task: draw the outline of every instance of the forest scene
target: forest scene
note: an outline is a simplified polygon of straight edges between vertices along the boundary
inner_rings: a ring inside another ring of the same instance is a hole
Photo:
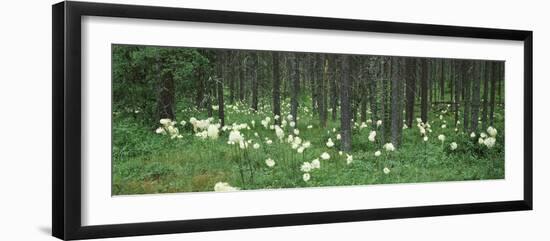
[[[116,45],[112,46],[112,195],[190,192],[227,191],[360,185],[504,179],[504,61],[457,59],[248,50]]]

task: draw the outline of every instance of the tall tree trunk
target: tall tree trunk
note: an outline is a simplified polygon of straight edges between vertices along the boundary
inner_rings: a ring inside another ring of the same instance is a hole
[[[330,59],[327,54],[324,54],[322,60],[319,54],[317,57],[317,62],[319,66],[319,70],[317,71],[318,75],[323,75],[319,78],[317,78],[319,83],[318,85],[319,101],[319,112],[320,124],[322,128],[326,127],[327,113],[326,100],[325,83],[327,83],[328,73],[329,59]]]
[[[279,116],[280,118],[275,119],[275,123],[278,125],[282,124],[281,123],[281,118],[284,118],[281,116],[280,99],[280,86],[279,65],[279,53],[277,52],[272,52],[272,58],[273,84],[272,88],[273,92],[272,94],[273,100],[273,112],[274,116]]]
[[[463,100],[464,106],[463,122],[464,130],[467,131],[469,130],[470,119],[470,115],[471,111],[470,108],[471,96],[470,92],[473,73],[472,65],[472,61],[468,61],[464,63],[462,72],[464,76],[463,81],[464,92],[464,96]]]
[[[454,105],[455,119],[455,128],[457,128],[457,124],[459,119],[459,106],[461,105],[461,101],[462,91],[463,90],[462,85],[463,78],[464,74],[461,72],[463,68],[462,66],[464,63],[460,60],[456,60],[458,61],[454,61],[453,67],[456,76],[455,81],[455,97],[454,101],[455,101]]]
[[[443,101],[444,101],[445,89],[445,77],[446,79],[445,72],[446,68],[445,67],[445,60],[443,59],[439,59],[440,67],[440,82],[439,86],[440,90],[440,100]]]
[[[340,89],[341,111],[341,135],[342,151],[349,152],[351,151],[351,119],[350,100],[350,96],[351,90],[349,70],[350,64],[349,55],[343,55],[341,58],[341,84]]]
[[[421,62],[421,118],[424,124],[428,122],[428,89],[427,91],[428,85],[428,60],[422,57]]]
[[[158,93],[159,97],[157,102],[158,116],[159,119],[168,118],[174,120],[175,117],[174,112],[175,93],[174,88],[174,82],[173,77],[171,73],[163,72],[161,69],[161,60],[158,56],[156,62],[157,60],[156,67],[160,82],[158,88]]]
[[[229,77],[230,85],[230,103],[233,104],[235,100],[235,86],[237,71],[234,63],[235,61],[235,52],[233,51],[229,51],[228,61],[230,62],[230,68],[229,66],[230,72],[230,79]]]
[[[501,68],[502,64],[499,62],[494,62],[492,66],[492,71],[493,73],[491,77],[490,84],[491,93],[490,94],[490,102],[489,125],[492,126],[494,125],[494,113],[496,102],[495,104],[496,90],[496,86],[497,80],[500,76],[499,75],[499,69]]]
[[[225,75],[224,70],[225,72],[224,64],[225,66],[226,57],[223,55],[227,54],[224,51],[220,51],[219,55],[218,72],[219,77],[217,80],[217,86],[218,108],[218,117],[222,128],[225,124],[224,102],[224,97],[223,90]]]
[[[485,62],[484,60],[485,64],[483,72],[484,76],[483,83],[483,87],[482,108],[482,129],[485,130],[487,129],[488,121],[488,102],[489,82],[491,78],[492,80],[492,62]]]
[[[472,105],[471,122],[470,131],[473,132],[477,132],[478,126],[479,109],[480,105],[480,89],[479,91],[481,78],[482,62],[480,61],[476,61],[474,67],[475,78],[473,79],[472,88]]]
[[[416,83],[416,58],[407,58],[406,61],[406,118],[406,124],[411,128],[413,124],[414,114]]]
[[[330,76],[329,80],[331,84],[331,88],[330,86],[331,92],[331,102],[332,116],[332,120],[335,121],[337,117],[338,97],[338,92],[337,88],[338,88],[337,80],[340,77],[338,72],[338,68],[336,68],[338,60],[338,59],[331,55],[329,58],[330,58],[329,64],[330,72]]]
[[[293,73],[292,80],[293,85],[292,89],[291,104],[291,114],[294,122],[297,124],[298,107],[299,103],[298,98],[299,98],[300,88],[300,83],[299,62],[299,58],[298,54],[294,54],[293,67],[292,65],[291,73]]]
[[[403,66],[402,62],[404,58],[398,57],[393,57],[392,62],[391,68],[392,74],[391,82],[392,84],[391,89],[392,93],[391,100],[391,141],[394,146],[399,147],[401,143],[401,135],[403,123],[402,119],[403,111],[402,105],[403,87],[402,73],[401,69]]]
[[[258,57],[255,51],[251,53],[252,63],[252,104],[251,106],[255,113],[256,112],[258,111]]]
[[[245,85],[246,65],[246,58],[244,54],[242,53],[240,53],[241,60],[240,58],[239,61],[240,65],[239,76],[239,99],[242,103],[244,101],[245,97]]]
[[[368,77],[370,81],[369,82],[369,100],[371,109],[371,121],[374,122],[377,120],[378,109],[377,108],[378,105],[376,96],[377,92],[378,70],[377,66],[378,67],[377,63],[378,61],[377,57],[371,57],[371,60],[369,64],[369,72],[370,76]]]

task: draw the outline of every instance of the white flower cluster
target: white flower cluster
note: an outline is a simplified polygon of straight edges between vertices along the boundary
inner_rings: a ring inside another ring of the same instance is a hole
[[[166,135],[168,134],[169,135],[171,139],[177,138],[181,138],[183,137],[180,133],[179,135],[179,131],[177,127],[175,127],[176,123],[177,122],[170,120],[172,119],[164,118],[166,119],[162,119],[159,121],[162,126],[157,128],[155,131],[157,134]]]
[[[480,138],[478,139],[478,143],[481,145],[485,145],[486,147],[490,149],[493,148],[496,142],[496,136],[498,132],[497,131],[494,127],[491,126],[487,128],[487,132],[489,135],[488,137],[487,134],[483,133],[480,134]]]

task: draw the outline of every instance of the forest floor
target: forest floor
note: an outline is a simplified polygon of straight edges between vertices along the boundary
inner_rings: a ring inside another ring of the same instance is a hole
[[[352,153],[339,152],[340,142],[338,138],[340,123],[338,119],[332,120],[329,112],[327,128],[320,128],[318,117],[312,114],[311,104],[300,107],[295,133],[288,120],[289,106],[288,101],[282,101],[282,117],[286,123],[282,129],[284,136],[281,141],[273,128],[274,120],[270,105],[262,105],[256,114],[243,105],[225,105],[226,128],[220,128],[217,140],[199,128],[196,133],[189,119],[194,118],[200,122],[206,120],[206,112],[184,107],[186,103],[179,103],[174,127],[178,129],[178,136],[171,138],[169,133],[163,134],[156,133],[154,129],[141,123],[138,112],[113,114],[113,138],[112,195],[213,191],[216,183],[223,182],[240,189],[275,189],[284,188],[432,182],[498,179],[504,178],[504,118],[502,105],[495,109],[495,126],[498,132],[494,146],[479,143],[479,136],[488,134],[480,127],[474,138],[464,131],[461,124],[455,127],[453,111],[446,105],[433,107],[428,117],[431,128],[426,128],[428,140],[424,141],[415,115],[413,126],[404,127],[402,134],[402,144],[393,151],[386,149],[383,145],[390,140],[389,136],[382,141],[380,128],[376,122],[353,122]],[[246,142],[246,149],[241,149],[238,144],[228,144],[231,129],[238,130]],[[368,138],[372,130],[378,132],[373,142]],[[310,148],[303,145],[307,142],[311,143]],[[266,116],[271,119],[265,126]],[[210,124],[217,123],[216,117]],[[438,138],[444,134],[444,141]],[[331,141],[335,146],[329,147]],[[295,137],[300,136],[299,142]]]

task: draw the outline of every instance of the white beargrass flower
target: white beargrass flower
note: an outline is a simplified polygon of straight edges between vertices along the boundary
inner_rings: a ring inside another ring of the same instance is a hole
[[[443,142],[445,141],[445,136],[442,134],[441,133],[438,137],[439,140]]]
[[[440,127],[443,129],[447,128],[446,127],[446,124],[444,124]]]
[[[276,136],[280,139],[278,140],[282,140],[284,136],[284,132],[282,128],[278,126],[273,127],[275,128],[275,132]]]
[[[257,143],[253,144],[253,146],[254,149],[259,149],[260,147],[261,146]]]
[[[383,146],[386,151],[394,151],[395,149],[394,145],[391,143],[385,143],[387,144],[383,144],[385,145]]]
[[[353,161],[353,156],[351,155],[346,154],[347,158],[346,157],[346,161],[348,165],[352,163]]]
[[[224,182],[217,182],[214,187],[214,191],[218,192],[222,192],[235,191],[239,190],[239,188],[230,186],[228,183]]]
[[[387,175],[388,174],[392,171],[387,167],[384,167],[383,172],[383,173]]]
[[[484,141],[484,145],[488,147],[490,149],[495,145],[496,139],[493,137],[488,137],[490,138],[486,138]]]
[[[475,138],[477,136],[475,132],[471,132],[470,136],[471,138]]]
[[[323,152],[320,157],[322,158],[320,159],[326,160],[330,159],[330,155],[326,152]]]
[[[424,127],[420,126],[419,125],[419,130],[421,135],[425,135],[426,133],[426,129]]]
[[[293,132],[295,135],[299,135],[300,131],[298,129],[294,129]]]
[[[404,124],[402,128],[403,129],[407,129],[408,128],[407,124]]]
[[[374,142],[375,140],[376,135],[376,131],[372,131],[370,132],[368,137],[369,141]]]
[[[416,122],[418,123],[422,123],[422,119],[420,118],[416,118]]]
[[[244,140],[243,136],[241,134],[238,130],[232,130],[229,135],[229,143],[233,144],[243,142]]]
[[[160,134],[165,135],[166,133],[165,129],[161,127],[159,127],[154,131],[158,134]]]
[[[180,123],[180,125],[185,126],[187,122],[184,120],[183,119]]]
[[[307,128],[308,129],[312,129],[314,127],[312,125],[308,125]]]
[[[291,143],[295,140],[294,139],[293,135],[289,134],[291,135],[288,135],[287,139],[287,143]]]
[[[210,125],[207,130],[207,136],[211,139],[216,140],[219,136],[219,124],[215,125]]]
[[[269,167],[273,167],[275,165],[275,161],[273,159],[269,158],[265,160],[266,165]]]
[[[303,141],[302,147],[307,148],[311,147],[311,142],[309,141],[305,141],[304,143]]]
[[[336,132],[336,128],[334,128],[333,127],[332,132]]]
[[[483,132],[481,133],[480,134],[481,139],[482,138],[486,138],[487,136],[487,134]]]
[[[480,137],[479,139],[478,137],[478,144],[483,145],[484,145],[484,139]]]
[[[424,136],[423,139],[424,142],[428,141],[428,136]]]
[[[165,126],[171,125],[172,123],[171,119],[167,118],[163,118],[165,119],[160,119],[159,123],[160,121],[160,125],[161,124]]]
[[[326,146],[330,148],[334,146],[334,144],[332,140],[331,139],[330,137],[326,143]]]
[[[452,142],[450,145],[451,150],[456,150],[458,146],[456,142]]]
[[[303,146],[301,146],[297,148],[297,153],[303,153],[305,149]]]
[[[310,175],[309,173],[304,173],[303,175],[303,179],[306,183],[307,182],[309,181],[311,176]]]
[[[301,166],[300,170],[303,172],[309,172],[312,170],[312,166],[311,163],[308,162],[304,162]]]
[[[288,114],[290,115],[287,115],[287,120],[291,121],[293,119],[293,115],[292,114]]]
[[[382,120],[378,120],[376,123],[377,127],[381,126],[382,124]]]
[[[343,151],[339,151],[338,153],[341,157],[343,155]]]
[[[268,145],[272,144],[272,140],[268,139],[266,142],[267,145],[268,143]]]
[[[487,128],[487,132],[491,137],[495,137],[497,134],[497,130],[493,127],[491,126]]]
[[[290,127],[294,128],[296,125],[297,124],[293,121],[290,121],[289,124]]]
[[[277,120],[281,117],[279,115],[275,115],[274,118],[276,120]]]
[[[319,169],[320,167],[320,162],[318,158],[316,159],[315,159],[310,163],[313,170],[314,169]]]
[[[341,138],[341,134],[337,134],[336,137],[337,140],[340,140]]]
[[[216,111],[219,110],[219,106],[217,105],[213,105],[212,108],[212,110]]]

